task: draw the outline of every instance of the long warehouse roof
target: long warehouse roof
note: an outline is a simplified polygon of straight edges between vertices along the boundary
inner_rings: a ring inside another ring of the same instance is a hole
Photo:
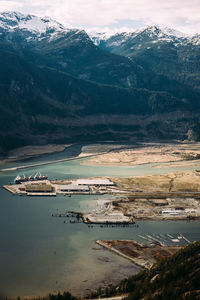
[[[62,185],[60,186],[60,190],[82,190],[89,191],[89,187],[84,185],[69,184],[67,185]]]
[[[77,182],[78,185],[114,185],[114,183],[108,179],[78,179]]]

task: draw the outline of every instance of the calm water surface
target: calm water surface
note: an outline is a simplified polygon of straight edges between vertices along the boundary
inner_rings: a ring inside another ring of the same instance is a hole
[[[154,221],[138,222],[139,227],[118,228],[101,228],[97,225],[90,229],[84,224],[70,224],[68,219],[50,217],[52,213],[73,210],[88,211],[94,208],[100,196],[78,196],[36,197],[14,196],[0,187],[0,295],[13,296],[32,296],[43,295],[48,293],[69,290],[76,294],[86,293],[97,285],[102,285],[106,282],[117,281],[138,271],[137,267],[130,262],[107,251],[94,244],[96,239],[135,239],[141,241],[137,234],[174,234],[182,233],[192,241],[200,239],[199,222],[158,222]],[[52,179],[74,178],[94,176],[131,176],[145,174],[162,173],[172,171],[168,169],[154,169],[151,164],[134,167],[96,167],[80,165],[80,161],[69,161],[40,167],[25,170],[25,175],[30,175],[38,170]],[[29,161],[9,164],[3,167],[8,167],[58,159],[78,154],[82,148],[78,145],[70,148],[61,153],[46,156]],[[0,186],[12,182],[18,171],[0,173]],[[100,198],[107,198],[111,196],[105,195]]]

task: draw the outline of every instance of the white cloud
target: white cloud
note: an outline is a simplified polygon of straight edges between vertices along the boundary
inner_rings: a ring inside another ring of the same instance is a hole
[[[18,2],[20,1],[2,1],[0,0],[0,11],[5,11],[16,10],[20,10],[22,8],[23,4],[23,3]]]
[[[144,25],[153,24],[161,24],[169,27],[173,27],[186,32],[191,33],[200,32],[200,0],[166,0],[102,0],[34,0],[2,1],[0,0],[0,10],[18,9],[22,12],[31,13],[39,15],[47,15],[55,19],[69,27],[101,27],[110,26],[116,23],[116,26],[120,27],[120,20],[138,21],[143,23]]]

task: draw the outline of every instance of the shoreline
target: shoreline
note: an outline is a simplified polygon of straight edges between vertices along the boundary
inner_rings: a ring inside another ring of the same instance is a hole
[[[181,167],[198,167],[198,161],[200,164],[200,159],[195,159],[200,153],[200,143],[171,143],[166,144],[159,143],[155,144],[149,143],[145,144],[141,143],[140,145],[131,146],[115,144],[107,147],[103,145],[89,144],[87,146],[83,146],[80,153],[76,157],[59,159],[58,160],[50,161],[27,165],[24,165],[12,168],[4,168],[0,169],[0,172],[5,171],[10,171],[32,167],[60,162],[73,159],[83,159],[80,165],[103,167],[107,166],[108,167],[132,167],[153,164],[152,168],[163,168],[180,166]],[[8,163],[14,162],[19,163],[27,160],[28,159],[38,158],[46,155],[63,152],[75,144],[48,144],[41,146],[26,146],[15,149],[9,152],[7,157],[0,159],[0,167],[2,167]],[[95,151],[87,152],[87,147],[91,148]]]
[[[31,146],[31,145],[18,148],[9,151],[6,157],[0,159],[0,166],[2,166],[8,163],[15,162],[20,162],[25,160],[30,159],[36,158],[51,154],[64,152],[66,149],[76,144],[48,144],[46,145],[41,145],[43,146],[35,145]]]
[[[163,194],[162,193],[162,189],[167,192],[170,188],[172,190],[171,194],[165,196],[168,196],[172,198],[175,196],[173,191],[178,188],[179,192],[178,198],[181,198],[183,193],[186,193],[183,191],[181,191],[182,186],[184,187],[185,183],[187,182],[190,187],[190,190],[195,190],[195,187],[197,192],[196,193],[200,195],[200,173],[198,177],[198,172],[192,174],[192,173],[188,172],[184,172],[183,183],[182,180],[182,176],[180,179],[179,174],[181,174],[177,172],[169,175],[169,173],[162,176],[163,177],[158,177],[158,175],[145,175],[145,170],[142,176],[146,178],[142,178],[141,175],[127,178],[120,178],[112,176],[105,176],[108,178],[118,183],[120,188],[125,191],[128,189],[130,190],[129,194],[125,194],[117,193],[113,195],[118,196],[123,199],[122,203],[119,203],[118,209],[119,208],[123,210],[121,211],[126,213],[126,204],[125,199],[132,196],[134,198],[138,197],[137,201],[135,201],[135,204],[138,200],[141,204],[146,195],[147,199],[146,203],[148,204],[151,200],[147,192],[149,191],[153,193],[154,193],[153,197],[153,201],[154,199],[155,193],[156,194],[159,201],[159,205],[162,204],[162,198]],[[113,251],[113,254],[111,250],[111,252],[107,254],[107,250],[101,252],[96,250],[96,257],[94,254],[94,256],[96,260],[93,269],[97,271],[99,264],[104,264],[102,263],[108,264],[109,267],[107,267],[108,271],[107,274],[101,273],[103,274],[94,273],[98,275],[96,275],[91,277],[91,275],[86,274],[82,280],[81,282],[79,279],[79,275],[75,272],[73,273],[74,270],[72,268],[72,274],[76,277],[74,277],[78,281],[74,280],[75,282],[76,283],[70,282],[71,285],[70,288],[73,291],[77,291],[78,295],[87,294],[88,290],[92,291],[94,285],[98,284],[98,286],[101,285],[106,286],[107,283],[114,282],[116,285],[116,281],[120,280],[126,277],[123,272],[121,273],[120,273],[122,266],[127,266],[127,270],[125,274],[129,274],[131,272],[130,276],[132,273],[132,269],[129,267],[132,266],[138,270],[138,268],[133,261],[129,259],[125,259],[126,257],[121,255],[117,257]],[[71,203],[77,202],[75,197],[75,201],[70,202],[68,198],[64,199],[65,200],[66,200],[65,204],[63,207],[59,205],[61,199],[62,198],[58,199],[55,198],[52,202],[50,198],[50,200],[54,206],[51,206],[54,208],[50,211],[53,212],[57,212],[57,206],[62,212],[62,209],[64,213],[64,208],[66,209],[67,205],[69,206],[72,211]],[[75,159],[84,160],[87,156],[90,157],[95,157],[99,156],[100,157],[105,154],[99,153],[89,153],[85,156],[78,156],[71,158],[63,159],[66,160],[77,160]],[[61,219],[49,221],[50,217],[51,217],[49,213],[49,209],[44,212],[49,216],[46,221],[46,219],[45,218],[44,224],[46,224],[45,222],[51,222],[52,224],[58,224],[65,223],[63,219]],[[117,232],[116,228],[112,228],[112,232],[107,236],[102,235],[102,240],[105,238],[111,239],[116,235],[119,240],[122,236],[120,236]],[[93,241],[95,242],[95,240],[100,239],[100,235],[99,237],[98,234],[100,228],[96,229],[96,227],[100,227],[99,224],[98,226],[94,227],[94,231],[97,230],[93,233],[94,235]],[[93,230],[93,226],[89,226],[85,224],[86,229],[82,230],[87,233],[86,234],[86,239],[91,232],[89,231]],[[130,214],[135,211],[134,202],[132,199],[128,199],[130,200],[130,205],[134,205],[131,208]],[[167,223],[168,218],[164,218],[164,219],[158,221],[161,222],[157,224],[155,228],[159,228],[163,221]],[[147,221],[154,220],[152,221],[157,221],[159,220],[155,218],[153,219],[148,219],[142,218],[144,219],[137,219],[139,225],[139,221],[143,220],[149,222]],[[172,217],[171,221],[181,221],[185,219],[179,219],[178,215],[174,217]],[[66,181],[58,180],[58,184],[63,185],[69,183]],[[54,163],[58,163],[64,160],[57,160],[55,161],[50,162],[46,162],[43,164]],[[139,231],[143,228],[141,228],[137,233],[135,229],[131,231],[131,227],[130,229],[129,228],[130,232],[134,231],[138,236],[139,233],[144,234],[142,233]],[[26,166],[22,165],[18,167],[24,168],[24,167],[28,168],[32,167],[30,165]],[[170,234],[171,234],[171,225],[167,225],[169,229],[167,229]],[[86,254],[88,250],[87,245],[86,244],[84,250]],[[79,264],[82,259],[84,261],[85,257],[85,253],[80,259]],[[151,236],[155,235],[156,230],[151,233],[151,229],[150,232]],[[127,239],[133,237],[131,236],[126,236],[124,235],[123,237]],[[148,226],[145,232],[145,234],[149,235],[148,228]],[[59,170],[60,165],[56,165],[55,169]],[[190,198],[191,195],[189,191],[186,197]],[[77,250],[77,245],[73,244],[74,249]],[[122,232],[125,232],[126,228],[118,231]],[[143,191],[143,194],[137,191],[137,189]],[[78,203],[77,205],[78,206],[73,209],[79,210]],[[90,176],[89,174],[85,173],[85,177]],[[84,270],[85,265],[80,264]],[[33,204],[35,199],[30,199]],[[196,185],[190,186],[190,182]],[[153,205],[157,205],[156,201],[154,201]],[[22,203],[27,201],[25,201],[22,197]],[[113,192],[115,189],[115,193],[118,190],[113,188]],[[90,248],[89,256],[92,253]],[[36,203],[37,201],[39,205],[39,201],[36,198]],[[181,228],[180,232],[188,232],[186,231],[181,231],[182,229]],[[54,174],[53,172],[53,178],[56,178]],[[9,204],[8,202],[8,212],[9,210]],[[160,207],[159,209],[166,209],[161,207]],[[90,247],[93,247],[93,246],[92,242]],[[56,184],[56,182],[52,181],[51,182]],[[79,224],[78,225],[74,225],[72,226],[80,226]],[[13,171],[10,169],[8,169],[8,171]],[[93,175],[91,175],[91,177],[96,177]],[[83,200],[88,198],[86,196]],[[111,225],[110,225],[110,227],[116,227]],[[106,229],[101,229],[106,231],[108,230]],[[61,155],[62,158],[65,155]],[[5,174],[5,178],[7,175],[9,174]],[[188,182],[188,178],[192,178],[189,180]],[[46,204],[44,204],[44,207],[46,207]],[[191,232],[193,232],[193,229],[191,229]],[[78,289],[76,285],[80,285],[78,287]],[[144,167],[144,171],[146,168],[147,167]],[[12,199],[14,204],[15,201]],[[62,242],[60,245],[63,246]],[[113,203],[113,198],[111,200]],[[162,233],[166,231],[161,231]],[[78,238],[77,236],[77,242],[78,240],[79,236]],[[68,220],[65,222],[68,223]],[[111,231],[109,228],[108,231]],[[115,256],[116,256],[116,260],[115,261]],[[120,176],[120,172],[119,170],[119,174]],[[82,207],[81,205],[81,209],[82,211]],[[197,227],[195,224],[195,228]],[[75,231],[76,231],[76,227],[75,227]],[[115,269],[115,265],[116,263],[116,267]],[[57,268],[56,266],[55,264],[55,268]],[[83,204],[86,205],[87,203]],[[198,223],[196,224],[199,224],[199,220]],[[178,230],[174,230],[177,231],[178,233]],[[157,236],[153,236],[156,237],[157,239]],[[43,201],[40,202],[43,203]],[[154,222],[151,223],[154,224]],[[62,252],[61,255],[63,255]],[[80,276],[82,276],[81,273]],[[54,287],[57,288],[57,286]],[[101,178],[103,177],[102,175]],[[5,180],[6,182],[6,177]],[[140,180],[140,185],[139,183]],[[159,189],[158,187],[159,184]],[[73,196],[72,199],[73,201]],[[42,215],[41,218],[42,220]],[[108,257],[109,259],[106,258]],[[97,231],[97,235],[96,234]]]
[[[7,168],[1,169],[0,168],[0,172],[16,171],[17,170],[29,168],[36,167],[40,166],[53,164],[67,161],[76,160],[80,160],[86,158],[94,157],[102,154],[93,154],[83,157],[79,156],[75,156],[70,158],[66,158],[50,161],[37,163],[28,165],[24,165],[20,166]]]
[[[196,143],[190,143],[162,144],[158,144],[154,145],[150,144],[141,145],[137,145],[137,147],[112,150],[107,153],[103,153],[97,158],[93,158],[86,160],[81,163],[82,165],[93,166],[106,166],[110,167],[115,166],[135,166],[149,164],[160,164],[160,167],[164,166],[172,164],[172,165],[179,164],[184,167],[184,164],[193,165],[199,161],[200,155],[200,143],[198,142]]]

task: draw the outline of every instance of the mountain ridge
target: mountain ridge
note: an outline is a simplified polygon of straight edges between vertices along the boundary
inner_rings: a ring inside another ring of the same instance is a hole
[[[85,31],[92,40],[96,38],[95,33],[101,39],[106,40],[114,36],[121,35],[131,36],[135,36],[148,30],[151,35],[155,35],[159,33],[161,39],[163,37],[180,38],[188,42],[190,42],[195,39],[196,43],[200,44],[200,34],[196,33],[197,34],[186,34],[174,29],[164,26],[156,25],[152,25],[133,30],[126,32],[118,32],[114,34],[110,33],[109,34],[105,32],[101,33],[96,32],[90,33],[86,30],[73,28],[66,28],[65,26],[49,17],[45,16],[46,17],[39,17],[32,14],[25,14],[15,11],[0,12],[0,27],[9,30],[13,30],[17,28],[24,29],[42,34],[50,28],[59,31],[63,31],[67,32],[73,30]]]
[[[137,139],[187,139],[187,130],[192,129],[198,139],[200,134],[199,125],[200,99],[199,54],[199,46],[185,45],[178,47],[164,40],[158,45],[152,42],[152,36],[146,31],[142,41],[137,41],[134,50],[127,41],[122,48],[115,46],[112,50],[105,45],[96,46],[89,36],[84,30],[76,29],[62,29],[62,25],[47,18],[39,18],[32,15],[19,15],[11,13],[6,22],[12,23],[8,29],[1,26],[2,22],[1,13],[0,18],[0,105],[1,109],[0,114],[1,119],[0,134],[1,138],[0,150],[4,152],[19,145],[34,143],[62,142],[79,140],[118,139],[128,140]],[[26,23],[35,18],[39,20],[33,28]],[[149,39],[152,45],[152,49],[146,49]],[[22,22],[25,28],[15,25]],[[37,24],[42,21],[42,27]],[[153,28],[157,35],[157,29]],[[96,117],[95,126],[93,121]],[[119,118],[118,123],[115,116]],[[49,26],[53,22],[53,27]],[[143,45],[138,48],[139,44]]]
[[[196,33],[197,34],[186,34],[171,28],[167,27],[160,26],[154,25],[150,25],[152,26],[143,27],[138,29],[125,32],[117,32],[113,34],[112,33],[104,32],[95,32],[88,34],[95,43],[98,46],[101,41],[105,41],[118,36],[123,36],[124,38],[124,43],[126,39],[135,37],[146,32],[149,32],[150,37],[156,37],[162,39],[168,40],[169,41],[173,41],[185,43],[189,43],[200,44],[200,34]]]

